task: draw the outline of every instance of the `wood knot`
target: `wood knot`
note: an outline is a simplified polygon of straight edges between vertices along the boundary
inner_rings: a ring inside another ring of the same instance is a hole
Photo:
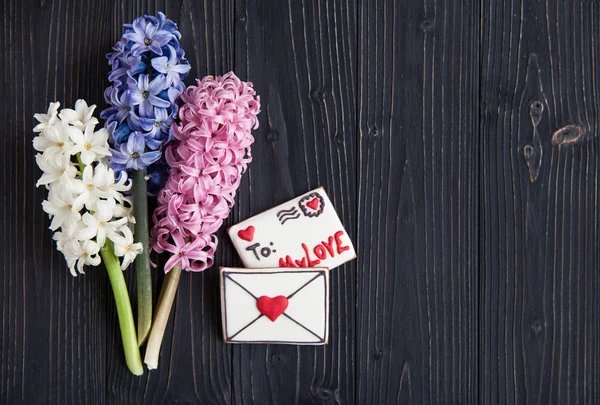
[[[574,144],[583,139],[582,134],[583,136],[584,131],[580,126],[576,125],[568,125],[559,129],[553,134],[552,139],[552,144],[555,146],[569,145]]]
[[[536,336],[539,335],[542,329],[542,325],[539,321],[535,321],[531,326],[531,328],[533,332]]]
[[[316,101],[323,101],[325,98],[325,94],[324,90],[320,89],[316,89],[316,90],[312,92],[312,98]]]
[[[530,108],[530,112],[531,116],[541,116],[544,110],[544,105],[541,101],[537,100],[531,104]]]
[[[527,160],[533,159],[535,156],[535,151],[534,147],[530,144],[526,144],[524,148],[524,155]]]
[[[534,135],[533,144],[528,144],[523,147],[523,154],[527,165],[529,170],[529,176],[532,183],[536,181],[538,177],[540,171],[542,159],[542,147],[541,143],[540,138],[536,131]]]
[[[543,115],[544,108],[544,104],[541,101],[537,100],[530,105],[530,109],[529,113],[535,130],[537,130],[537,126],[541,120]]]
[[[272,356],[272,362],[275,364],[279,365],[283,363],[283,357],[280,355],[276,355]]]
[[[332,399],[333,397],[333,393],[331,390],[325,389],[323,389],[319,391],[318,395],[319,399],[326,401],[328,401]]]
[[[421,24],[420,26],[421,30],[425,33],[432,31],[434,27],[434,23],[433,21],[429,19],[425,19]]]
[[[273,143],[277,142],[279,139],[279,135],[278,131],[274,130],[272,130],[267,133],[267,140]]]

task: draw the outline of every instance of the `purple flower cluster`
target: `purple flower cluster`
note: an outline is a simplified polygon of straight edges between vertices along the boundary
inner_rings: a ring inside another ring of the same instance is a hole
[[[159,11],[158,17],[150,16],[139,17],[131,24],[124,24],[125,32],[119,42],[113,47],[114,51],[106,55],[112,68],[108,78],[113,84],[105,90],[105,100],[111,106],[101,113],[101,117],[106,120],[105,126],[109,131],[112,157],[109,162],[115,171],[148,169],[149,175],[148,192],[155,195],[164,183],[167,174],[164,163],[159,161],[162,155],[162,147],[170,138],[170,126],[178,111],[176,101],[184,90],[185,86],[182,81],[188,74],[190,67],[179,44],[181,36],[176,24]]]

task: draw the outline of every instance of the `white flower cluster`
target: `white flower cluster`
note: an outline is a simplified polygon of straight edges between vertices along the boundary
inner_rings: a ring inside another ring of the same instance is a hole
[[[119,180],[115,182],[115,173],[108,166],[107,158],[110,154],[107,129],[94,130],[99,121],[92,115],[96,105],[88,106],[84,100],[77,100],[74,110],[65,108],[59,112],[59,102],[50,103],[47,114],[34,114],[39,123],[32,131],[40,134],[33,139],[33,147],[40,152],[36,156],[36,162],[43,172],[36,186],[44,185],[49,191],[47,200],[42,203],[43,209],[52,219],[50,229],[55,231],[54,236],[59,251],[63,253],[73,277],[83,272],[84,265],[98,266],[101,262],[100,251],[108,238],[113,242],[115,255],[122,258],[121,267],[124,271],[128,266],[143,249],[141,243],[134,243],[133,233],[130,225],[135,222],[132,213],[132,199],[122,194],[132,188],[126,172],[122,173]]]

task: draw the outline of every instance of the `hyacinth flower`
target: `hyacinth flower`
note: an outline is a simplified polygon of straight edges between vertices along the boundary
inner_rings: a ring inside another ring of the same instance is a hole
[[[33,131],[40,134],[33,139],[33,146],[39,152],[35,159],[43,173],[36,186],[45,186],[48,191],[48,197],[41,205],[52,220],[50,225],[57,248],[64,256],[72,276],[84,273],[84,266],[97,266],[104,260],[114,294],[127,365],[133,374],[142,375],[143,370],[130,301],[122,271],[126,269],[143,249],[141,244],[134,242],[131,227],[135,219],[131,216],[132,200],[124,195],[132,187],[125,172],[116,182],[114,171],[108,166],[109,146],[107,141],[109,135],[106,129],[94,130],[99,121],[93,115],[95,104],[89,107],[84,100],[77,100],[74,109],[63,109],[58,113],[59,102],[50,103],[47,114],[34,114],[39,123]]]
[[[111,69],[109,79],[112,84],[105,91],[105,100],[111,106],[100,114],[105,121],[105,127],[109,130],[112,155],[109,160],[111,167],[115,172],[128,171],[133,181],[133,191],[136,222],[136,234],[145,249],[136,262],[138,302],[138,334],[140,346],[146,340],[152,323],[152,292],[149,253],[149,233],[147,195],[154,196],[163,187],[168,175],[162,153],[164,144],[170,139],[170,126],[178,111],[176,101],[185,87],[182,81],[189,72],[190,67],[179,44],[181,36],[176,24],[159,12],[158,17],[150,16],[139,17],[131,24],[125,24],[125,33],[107,56]]]
[[[158,205],[153,215],[152,246],[157,253],[167,252],[172,253],[164,268],[166,275],[160,294],[153,326],[149,339],[144,360],[150,370],[157,367],[160,348],[182,270],[196,272],[205,270],[213,265],[217,241],[216,233],[233,206],[236,191],[251,159],[250,147],[254,140],[250,130],[258,127],[257,115],[260,110],[260,99],[256,94],[251,83],[242,81],[231,72],[221,77],[208,76],[194,86],[188,87],[181,96],[183,103],[179,111],[179,124],[172,123],[173,140],[168,144],[165,153],[166,160],[170,167],[170,175],[165,187],[157,196]]]

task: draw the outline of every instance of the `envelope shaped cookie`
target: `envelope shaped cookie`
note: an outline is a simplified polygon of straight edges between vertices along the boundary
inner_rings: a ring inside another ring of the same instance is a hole
[[[329,290],[329,270],[325,268],[303,268],[295,269],[273,268],[247,269],[235,268],[220,268],[222,319],[224,339],[226,343],[271,343],[305,345],[322,345],[327,343],[328,332]]]
[[[285,203],[243,221],[228,229],[228,233],[245,266],[249,268],[270,267],[305,268],[322,266],[332,269],[355,258],[356,254],[353,245],[324,189],[320,187]]]

